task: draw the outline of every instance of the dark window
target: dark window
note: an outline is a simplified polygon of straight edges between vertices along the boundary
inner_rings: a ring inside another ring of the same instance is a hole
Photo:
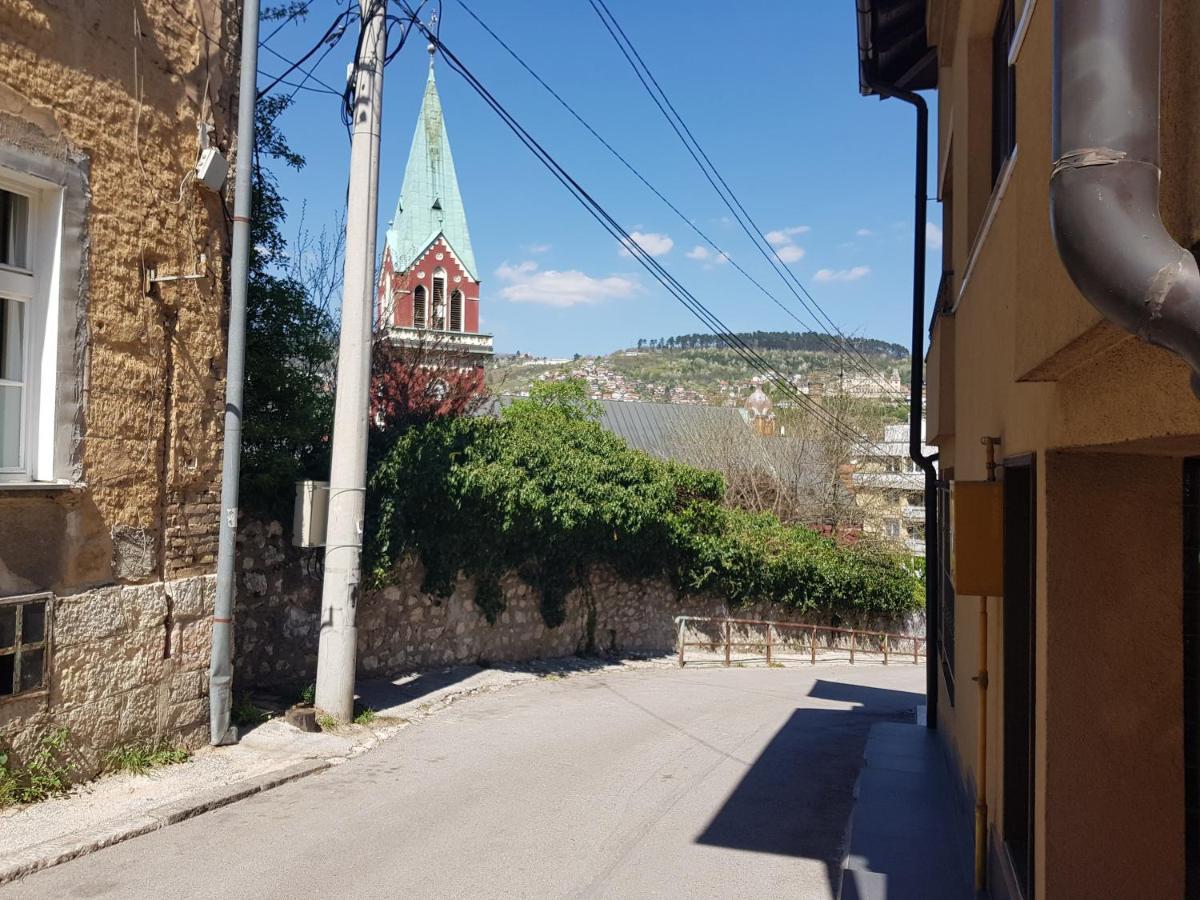
[[[49,595],[32,596],[0,600],[0,698],[44,689],[46,685],[48,634]]]
[[[938,604],[938,630],[939,652],[949,702],[953,705],[955,701],[955,673],[954,668],[955,646],[955,593],[951,577],[950,540],[950,506],[949,497],[951,473],[947,472],[947,479],[937,481],[937,492],[938,544],[936,556],[940,572],[927,576],[939,579],[935,583],[940,589]]]
[[[27,245],[29,210],[29,198],[0,188],[0,264],[24,269],[28,268]]]
[[[1036,482],[1032,462],[1006,463],[1004,471],[1004,571],[1003,624],[1003,766],[1004,838],[1022,895],[1027,900],[1033,897],[1034,847],[1034,787],[1036,584],[1035,548],[1036,534]]]
[[[463,332],[463,295],[461,291],[456,290],[451,293],[450,318],[450,331]]]
[[[1016,142],[1016,91],[1015,68],[1009,65],[1008,59],[1015,28],[1014,0],[1003,0],[1000,13],[993,36],[992,51],[992,185],[996,184],[1002,168],[1013,152]]]
[[[1183,474],[1183,509],[1184,513],[1183,544],[1183,681],[1185,780],[1185,896],[1193,897],[1200,896],[1200,457],[1185,460]]]
[[[414,298],[414,326],[418,328],[422,328],[426,327],[426,289],[422,286],[417,286],[414,290],[413,296]]]

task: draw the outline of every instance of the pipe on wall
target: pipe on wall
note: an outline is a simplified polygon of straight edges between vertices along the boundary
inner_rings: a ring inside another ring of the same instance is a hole
[[[1147,341],[1176,353],[1192,368],[1191,388],[1200,397],[1200,271],[1192,254],[1169,235],[1160,218],[1160,116],[1161,0],[1132,3],[1127,0],[1054,0],[1054,161],[1050,181],[1050,219],[1059,256],[1079,291],[1106,319]]]
[[[928,109],[925,100],[918,93],[873,83],[869,86],[878,95],[901,100],[913,106],[916,113],[916,140],[911,361],[909,426],[909,455],[924,474],[925,541],[926,678],[926,723],[928,728],[936,730],[938,713],[938,663],[939,577],[937,494],[937,454],[925,455],[922,425],[924,417],[924,369],[926,242],[928,174]]]

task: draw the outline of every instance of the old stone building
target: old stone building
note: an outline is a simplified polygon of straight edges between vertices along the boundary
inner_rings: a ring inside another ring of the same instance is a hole
[[[150,0],[119,6],[63,0],[0,3],[0,716],[0,744],[17,764],[51,728],[67,728],[76,777],[94,773],[108,746],[147,739],[196,744],[205,735],[208,651],[218,513],[229,226],[224,191],[209,190],[194,175],[205,149],[232,156],[239,21],[234,0]]]

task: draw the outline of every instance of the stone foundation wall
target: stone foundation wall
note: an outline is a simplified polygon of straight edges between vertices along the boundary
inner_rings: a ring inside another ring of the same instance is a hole
[[[768,603],[730,610],[718,597],[680,599],[672,586],[664,580],[626,581],[606,570],[593,571],[589,585],[568,595],[566,621],[556,629],[547,628],[541,617],[537,593],[512,573],[501,579],[506,609],[491,625],[474,601],[474,583],[461,577],[450,597],[440,598],[420,592],[423,570],[419,560],[409,559],[400,567],[395,585],[362,596],[357,613],[359,674],[370,677],[461,662],[514,662],[592,652],[637,653],[671,653],[676,647],[675,615],[732,616],[739,618],[824,624]],[[299,551],[287,544],[279,524],[246,521],[239,534],[239,575],[235,628],[235,668],[238,691],[254,687],[299,687],[314,681],[319,630],[321,550]],[[923,633],[923,619],[903,622],[858,622],[845,624],[904,633]],[[689,640],[706,640],[696,634]]]
[[[215,576],[203,576],[151,584],[108,587],[53,599],[50,636],[52,648],[48,691],[0,699],[0,747],[11,751],[10,763],[22,764],[48,733],[62,726],[69,730],[68,761],[73,779],[84,780],[100,773],[106,752],[119,744],[162,741],[195,749],[208,738],[208,675]]]

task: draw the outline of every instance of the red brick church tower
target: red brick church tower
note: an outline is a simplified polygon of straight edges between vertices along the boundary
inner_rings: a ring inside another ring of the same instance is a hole
[[[480,282],[435,80],[432,60],[395,214],[387,230],[376,300],[377,329],[400,349],[429,353],[439,367],[479,370],[492,353],[492,336],[479,332]]]

